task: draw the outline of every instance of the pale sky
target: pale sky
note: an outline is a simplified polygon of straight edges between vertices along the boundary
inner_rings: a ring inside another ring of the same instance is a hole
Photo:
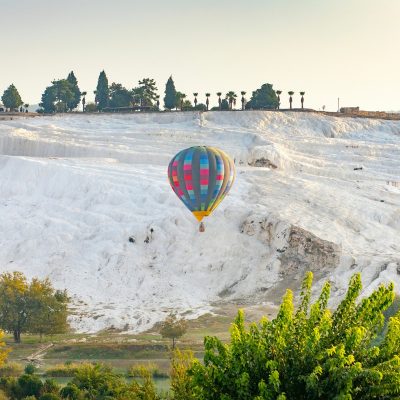
[[[33,104],[38,103],[45,88],[54,79],[65,78],[70,71],[74,71],[81,89],[90,92],[89,101],[93,98],[99,72],[104,68],[110,82],[120,82],[129,89],[137,85],[139,78],[150,77],[156,79],[160,96],[164,96],[166,79],[172,74],[178,90],[187,94],[192,101],[192,92],[200,92],[199,100],[204,101],[204,92],[212,92],[212,104],[216,102],[216,91],[247,91],[248,95],[264,83],[271,83],[286,94],[282,96],[282,107],[288,106],[287,90],[296,91],[294,106],[300,106],[298,91],[305,90],[305,106],[319,109],[324,105],[330,110],[336,110],[338,96],[341,106],[357,106],[369,110],[400,110],[400,0],[141,0],[0,0],[0,95],[11,82],[16,85],[24,101]]]

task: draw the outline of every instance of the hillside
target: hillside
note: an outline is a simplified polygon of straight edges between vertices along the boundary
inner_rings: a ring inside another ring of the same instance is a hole
[[[58,288],[67,288],[73,297],[75,313],[72,324],[80,331],[95,331],[111,326],[140,331],[147,329],[173,308],[192,318],[211,309],[214,304],[240,301],[250,303],[277,303],[285,287],[295,287],[307,269],[314,271],[317,280],[331,279],[334,298],[343,294],[349,277],[361,270],[366,294],[383,281],[394,280],[400,292],[400,122],[349,118],[343,119],[308,113],[250,112],[212,112],[200,114],[188,112],[132,115],[72,115],[0,121],[0,224],[2,235],[0,243],[0,271],[21,270],[29,276],[49,276]],[[223,149],[235,159],[237,179],[229,195],[211,217],[206,219],[206,233],[199,234],[195,220],[170,189],[166,174],[168,162],[179,149],[200,144],[213,145]]]

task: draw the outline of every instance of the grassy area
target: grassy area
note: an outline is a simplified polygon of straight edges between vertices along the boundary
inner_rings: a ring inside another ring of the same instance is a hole
[[[72,333],[45,337],[41,341],[38,335],[22,335],[22,343],[14,345],[12,336],[6,336],[7,346],[12,349],[8,360],[20,363],[24,365],[28,363],[27,358],[48,344],[54,345],[44,352],[39,368],[41,373],[58,364],[74,362],[103,362],[112,366],[120,373],[125,374],[133,366],[150,362],[156,366],[161,373],[169,373],[171,341],[161,337],[156,328],[154,330],[138,334],[118,333],[114,331],[105,331],[94,334],[76,334]],[[200,360],[203,356],[203,341],[205,336],[217,336],[224,341],[229,339],[229,328],[239,306],[233,306],[222,310],[217,314],[206,314],[197,319],[188,321],[188,330],[185,336],[178,341],[178,346],[182,349],[191,349]],[[248,308],[246,311],[250,321],[258,320],[264,314],[270,314],[271,310],[266,306]]]

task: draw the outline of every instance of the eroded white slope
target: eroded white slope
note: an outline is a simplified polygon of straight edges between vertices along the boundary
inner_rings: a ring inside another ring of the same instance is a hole
[[[314,114],[262,112],[211,112],[129,115],[75,115],[1,121],[0,129],[0,270],[22,270],[29,276],[48,276],[60,288],[66,287],[73,296],[78,313],[73,324],[80,330],[95,331],[111,325],[137,330],[148,328],[172,308],[181,311],[192,310],[192,317],[206,311],[214,301],[244,298],[250,301],[277,301],[282,288],[298,278],[308,266],[315,271],[318,279],[328,278],[333,281],[334,297],[342,293],[351,274],[361,270],[367,293],[380,282],[390,279],[399,284],[400,254],[400,122],[332,118]],[[230,194],[207,222],[206,232],[199,235],[195,220],[174,195],[167,182],[166,169],[169,160],[178,150],[197,144],[216,145],[236,158],[237,180]],[[304,243],[313,243],[311,247],[296,244],[296,235],[302,237]],[[270,165],[269,169],[251,165]],[[135,244],[128,241],[130,236],[135,237]]]

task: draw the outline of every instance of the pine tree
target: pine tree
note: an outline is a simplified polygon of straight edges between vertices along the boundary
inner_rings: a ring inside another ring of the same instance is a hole
[[[4,92],[1,99],[6,109],[7,108],[12,110],[14,109],[18,109],[23,103],[18,91],[14,84],[11,84]]]
[[[98,109],[101,111],[109,105],[109,91],[108,80],[104,70],[100,73],[98,80],[98,82],[96,90],[96,97],[95,97]]]
[[[80,102],[81,98],[81,94],[80,90],[78,86],[78,82],[75,76],[73,71],[71,71],[68,76],[67,79],[71,86],[71,89],[73,93],[73,99],[67,103],[67,106],[69,110],[70,111],[74,110],[78,105]]]
[[[174,82],[171,75],[166,84],[165,94],[164,101],[165,108],[169,109],[169,110],[173,109],[176,105],[176,91],[174,83]]]
[[[152,106],[154,101],[158,100],[157,99],[157,89],[155,80],[150,78],[145,78],[139,81],[140,88],[142,88],[143,98],[142,105],[147,106]]]

